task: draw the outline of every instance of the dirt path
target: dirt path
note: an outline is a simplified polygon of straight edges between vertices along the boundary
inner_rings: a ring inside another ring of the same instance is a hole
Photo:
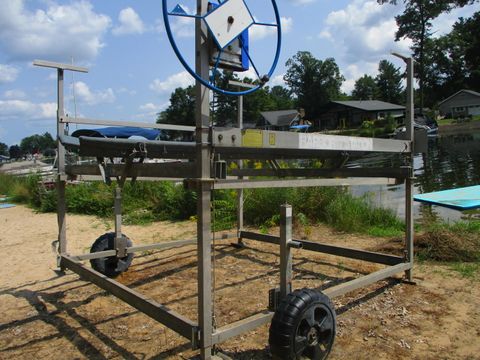
[[[82,281],[73,273],[59,277],[55,272],[55,258],[51,250],[51,243],[56,237],[56,216],[52,214],[37,214],[26,208],[18,207],[0,210],[0,245],[3,251],[0,274],[0,359],[65,359],[188,359],[195,356],[186,340],[94,286]],[[423,264],[415,268],[418,286],[406,285],[394,280],[382,282],[335,300],[338,317],[338,333],[331,359],[480,359],[480,286],[477,280],[465,279],[445,266]],[[234,249],[225,241],[216,244],[216,323],[220,326],[247,316],[265,308],[268,301],[268,289],[275,287],[278,281],[278,248],[249,241],[246,249]],[[131,269],[119,278],[121,282],[192,319],[196,319],[196,270],[195,247],[187,247],[154,253],[138,254]],[[374,265],[296,250],[294,256],[294,288],[315,287],[378,269]],[[138,244],[193,237],[195,230],[194,222],[170,223],[163,222],[145,226],[125,226],[124,232]],[[98,236],[111,229],[111,223],[89,216],[68,216],[69,249],[71,253],[88,252],[90,245]],[[267,345],[268,325],[222,344],[221,348],[235,359],[270,359]],[[311,238],[354,247],[373,248],[385,240],[334,233],[326,227],[314,227]]]

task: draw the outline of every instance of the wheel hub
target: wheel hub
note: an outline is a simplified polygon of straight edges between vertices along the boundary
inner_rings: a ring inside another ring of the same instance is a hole
[[[319,335],[317,329],[316,329],[313,327],[312,327],[307,334],[307,341],[309,346],[314,346],[318,344]]]

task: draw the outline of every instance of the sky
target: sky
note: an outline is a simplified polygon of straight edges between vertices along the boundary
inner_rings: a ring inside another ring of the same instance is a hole
[[[76,0],[67,1],[53,0],[1,0],[0,9],[0,141],[9,145],[18,144],[23,137],[48,131],[55,135],[56,101],[56,70],[31,66],[34,59],[39,59],[85,66],[90,70],[87,74],[65,72],[65,107],[69,116],[144,122],[155,122],[156,114],[168,106],[171,92],[176,88],[193,84],[193,79],[184,69],[176,57],[167,38],[162,17],[162,1],[142,0],[131,1],[121,0],[110,1]],[[346,80],[341,89],[350,94],[356,79],[366,74],[375,76],[380,59],[388,59],[400,68],[403,64],[389,54],[393,50],[409,55],[410,40],[393,41],[397,27],[393,17],[403,11],[402,5],[378,5],[376,0],[277,0],[283,29],[281,54],[279,63],[269,85],[284,85],[285,62],[299,51],[310,51],[317,59],[334,58]],[[256,26],[250,33],[250,53],[259,67],[268,70],[275,48],[275,32],[270,28]],[[193,21],[186,19],[172,19],[171,25],[178,45],[189,62],[193,57]],[[434,23],[435,37],[447,33],[459,16],[468,17],[480,9],[479,3],[440,16]],[[273,19],[271,0],[246,0],[252,7],[253,16],[259,21],[269,22]],[[180,3],[187,12],[195,8],[196,0],[168,0],[169,9]]]

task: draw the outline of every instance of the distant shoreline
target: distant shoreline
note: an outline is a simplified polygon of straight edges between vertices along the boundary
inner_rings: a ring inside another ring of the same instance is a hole
[[[471,130],[480,130],[480,121],[471,121],[469,122],[459,123],[444,125],[439,125],[439,134],[454,133]]]

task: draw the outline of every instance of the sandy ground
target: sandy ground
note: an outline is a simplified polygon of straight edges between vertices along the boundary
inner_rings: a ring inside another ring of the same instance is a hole
[[[14,208],[0,210],[0,244],[3,251],[0,272],[0,359],[190,359],[198,353],[190,350],[188,341],[96,287],[81,280],[70,272],[63,276],[57,275],[51,243],[56,237],[56,216],[52,214],[37,214],[21,205]],[[331,359],[480,359],[480,286],[478,280],[463,278],[447,266],[421,264],[415,268],[417,285],[408,285],[394,279],[382,282],[335,300],[338,325],[338,332]],[[278,284],[278,247],[249,241],[245,249],[235,249],[226,241],[216,243],[215,320],[218,326],[237,320],[264,309],[268,301],[268,290]],[[188,247],[138,255],[129,271],[119,277],[119,281],[192,319],[196,319],[196,270],[195,247]],[[294,288],[328,286],[343,279],[352,278],[378,269],[377,265],[294,250]],[[192,238],[195,231],[195,222],[169,223],[163,222],[145,226],[125,226],[124,232],[137,244]],[[89,216],[68,216],[69,251],[73,254],[87,252],[92,242],[112,227],[111,223]],[[268,329],[266,325],[251,332],[222,343],[221,349],[235,359],[270,359],[267,343]],[[321,239],[325,242],[369,249],[381,246],[386,240],[336,233],[323,226],[309,229],[311,239]]]

